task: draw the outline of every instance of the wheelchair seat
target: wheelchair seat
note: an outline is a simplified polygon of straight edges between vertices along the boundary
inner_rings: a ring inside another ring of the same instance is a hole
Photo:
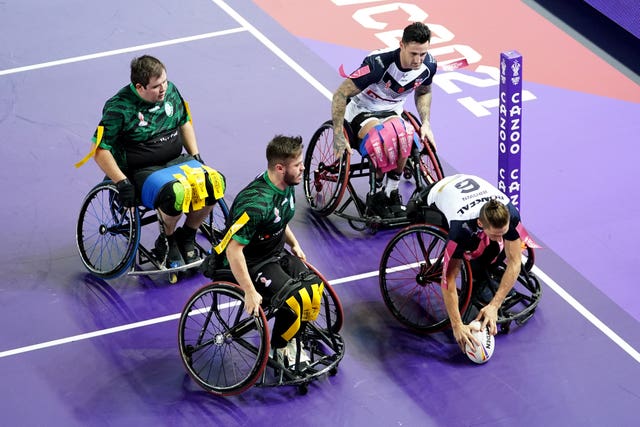
[[[381,218],[373,214],[366,203],[366,198],[362,194],[375,194],[375,173],[368,156],[352,156],[350,152],[345,152],[340,158],[336,158],[333,149],[333,121],[327,120],[313,135],[305,152],[303,178],[305,197],[312,211],[323,218],[333,213],[347,220],[352,228],[362,231],[367,229],[374,231],[381,227],[395,227],[409,224],[406,218]],[[443,178],[441,164],[430,141],[423,141],[421,146],[413,146],[403,173],[404,180],[411,180],[413,184],[409,194]],[[344,127],[346,140],[352,148],[359,146],[358,138],[353,133],[349,124],[345,121]],[[419,133],[420,124],[417,118],[406,110],[401,116]],[[366,178],[366,184],[357,186],[355,182],[356,178]],[[344,194],[348,192],[348,197],[343,201]]]
[[[304,322],[296,336],[299,351],[302,347],[309,355],[310,362],[303,364],[298,357],[293,367],[275,357],[270,348],[269,331],[272,327],[277,308],[272,306],[260,307],[258,316],[248,315],[244,308],[244,294],[234,280],[231,271],[227,269],[217,269],[212,282],[199,289],[190,297],[182,311],[179,323],[179,348],[181,357],[187,372],[200,387],[213,394],[225,396],[239,394],[252,387],[269,387],[285,385],[296,386],[301,394],[307,393],[309,383],[326,375],[335,375],[344,354],[344,343],[339,333],[343,320],[342,306],[333,288],[310,264],[306,265],[324,281],[324,288],[320,313],[315,321]]]

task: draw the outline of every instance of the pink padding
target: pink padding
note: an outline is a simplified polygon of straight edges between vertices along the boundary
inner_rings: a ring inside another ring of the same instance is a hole
[[[396,166],[394,164],[390,169],[389,166],[387,156],[383,148],[379,132],[383,127],[382,125],[375,125],[365,136],[364,141],[364,146],[375,168],[383,170],[389,170]]]
[[[364,147],[374,166],[382,172],[386,172],[397,168],[399,153],[401,158],[407,158],[410,154],[413,142],[414,132],[412,126],[405,127],[404,121],[399,117],[394,117],[381,124],[374,126],[365,136],[363,140]]]
[[[390,120],[381,124],[380,134],[380,138],[382,139],[384,150],[387,156],[388,162],[387,166],[384,168],[380,167],[380,169],[383,173],[396,168],[398,155],[397,153],[398,141],[398,137],[394,128],[390,123],[392,121]]]
[[[398,149],[402,158],[405,158],[409,156],[411,151],[413,141],[413,137],[414,131],[411,125],[407,126],[405,121],[398,117],[394,117],[383,123],[387,126],[393,126],[394,129],[397,136],[398,145]]]

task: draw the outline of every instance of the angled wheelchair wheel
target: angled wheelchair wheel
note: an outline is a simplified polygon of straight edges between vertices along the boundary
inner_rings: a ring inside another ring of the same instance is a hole
[[[83,263],[90,272],[99,277],[108,279],[116,277],[124,273],[133,264],[140,237],[140,222],[138,208],[126,208],[120,204],[117,187],[110,181],[104,181],[93,188],[85,198],[82,204],[76,228],[76,244]]]
[[[349,176],[350,153],[343,154],[341,158],[336,158],[333,149],[333,129],[332,120],[323,123],[319,129],[315,132],[310,141],[305,154],[303,176],[305,197],[312,210],[320,215],[325,216],[331,214],[340,203],[346,189]]]
[[[254,385],[264,370],[268,360],[269,350],[267,318],[261,308],[257,317],[248,315],[244,309],[244,295],[237,285],[227,282],[214,282],[196,291],[190,298],[182,311],[179,323],[179,346],[181,358],[189,374],[197,384],[209,392],[220,395],[231,395],[240,393]]]
[[[229,208],[224,198],[220,198],[216,203],[210,216],[206,218],[199,230],[214,244],[219,243],[224,235],[227,219],[229,215]]]
[[[413,153],[408,162],[408,170],[404,171],[407,178],[413,174],[411,169],[414,168],[420,179],[419,186],[426,186],[438,181],[444,177],[441,164],[434,147],[430,141],[423,141],[423,146],[418,149],[417,153]],[[403,114],[403,118],[411,123],[415,130],[419,136],[421,124],[419,120],[411,113],[406,110]]]
[[[379,274],[379,282],[384,302],[395,318],[405,325],[417,331],[426,333],[437,332],[450,324],[444,301],[441,283],[444,253],[446,242],[446,231],[430,225],[418,224],[407,227],[394,236],[385,249],[380,263]],[[470,299],[471,289],[470,265],[464,260],[460,273],[456,279],[460,309],[461,313],[465,311]]]
[[[497,322],[500,326],[501,332],[508,333],[512,322],[521,325],[527,322],[533,315],[540,301],[542,294],[542,289],[539,280],[531,271],[535,261],[535,256],[534,249],[526,246],[523,249],[522,267],[519,275],[513,287],[507,295],[498,311],[498,318]],[[491,274],[491,282],[494,286],[498,286],[506,268],[504,254],[498,260],[497,265]],[[485,305],[480,300],[477,304],[478,309]],[[497,288],[492,290],[492,296]]]

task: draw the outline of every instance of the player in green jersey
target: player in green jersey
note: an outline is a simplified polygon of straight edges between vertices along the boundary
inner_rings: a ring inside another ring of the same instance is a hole
[[[295,195],[294,186],[301,182],[303,170],[302,138],[277,135],[267,146],[266,153],[268,168],[237,195],[230,210],[228,231],[220,245],[214,249],[219,253],[226,249],[226,259],[237,282],[244,292],[245,310],[251,314],[257,314],[260,304],[273,304],[276,299],[284,302],[277,312],[271,339],[271,344],[281,357],[286,357],[292,366],[295,360],[296,344],[294,340],[302,322],[315,320],[319,312],[324,283],[314,274],[309,278],[309,270],[303,261],[306,257],[289,225],[295,211]],[[299,360],[304,363],[309,359],[303,351]],[[285,245],[289,247],[289,251],[285,250]]]
[[[155,253],[162,263],[165,258],[167,267],[178,267],[184,263],[189,264],[199,259],[195,246],[195,235],[198,228],[209,214],[224,190],[224,177],[214,170],[203,165],[187,105],[174,84],[168,80],[164,64],[152,56],[144,55],[131,61],[131,83],[118,91],[104,106],[101,120],[93,139],[96,144],[95,161],[109,178],[116,183],[122,203],[129,208],[139,202],[148,207],[156,209],[160,217],[161,234],[156,241]],[[196,196],[197,180],[204,183],[208,192]],[[176,228],[183,211],[187,215],[183,227]]]

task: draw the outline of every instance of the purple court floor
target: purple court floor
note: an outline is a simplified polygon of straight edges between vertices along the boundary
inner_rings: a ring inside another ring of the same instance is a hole
[[[0,377],[0,424],[22,426],[180,426],[185,425],[420,426],[636,426],[640,394],[640,308],[636,272],[640,257],[633,249],[640,232],[636,181],[637,136],[640,132],[640,85],[593,54],[588,58],[612,78],[595,92],[535,77],[528,80],[526,69],[537,61],[525,62],[525,89],[534,96],[524,106],[523,153],[523,221],[543,248],[537,252],[536,273],[543,283],[543,299],[534,317],[523,327],[497,337],[495,355],[485,366],[471,365],[447,332],[420,337],[397,323],[385,307],[378,287],[377,268],[384,247],[397,230],[363,234],[335,216],[319,219],[310,214],[300,187],[293,228],[310,261],[333,283],[344,307],[346,353],[337,375],[312,383],[306,396],[298,395],[295,388],[253,388],[238,396],[219,398],[202,391],[185,373],[177,348],[177,318],[187,298],[207,280],[197,275],[171,286],[164,277],[124,277],[109,281],[94,278],[84,269],[75,246],[75,228],[81,200],[102,176],[92,161],[77,170],[73,165],[86,155],[105,100],[127,83],[130,59],[148,52],[166,63],[169,76],[190,104],[203,159],[226,174],[229,199],[265,167],[264,144],[276,133],[302,135],[306,141],[329,116],[331,92],[340,84],[339,65],[354,69],[369,46],[355,46],[348,26],[315,38],[289,22],[316,24],[330,16],[303,17],[295,6],[276,1],[221,0],[74,2],[39,2],[31,1],[0,3],[0,131],[2,135],[0,185],[3,189],[0,300]],[[462,107],[464,98],[485,99],[497,96],[490,68],[470,67],[449,75],[443,71],[434,85],[433,123],[446,173],[465,172],[496,180],[496,116],[475,117]],[[555,26],[545,13],[531,6],[523,11],[522,38],[549,37],[547,45],[566,43],[576,52],[585,48]],[[393,1],[326,1],[308,3],[348,23],[361,8],[388,5],[390,11],[404,10]],[[443,4],[426,0],[409,2],[408,10],[439,10],[431,15],[451,27],[473,2],[461,0]],[[558,82],[587,66],[577,55],[574,68],[555,68]],[[487,17],[501,14],[501,4],[494,0],[483,6]],[[519,0],[507,0],[503,3],[523,7]],[[536,34],[547,25],[555,30]]]

